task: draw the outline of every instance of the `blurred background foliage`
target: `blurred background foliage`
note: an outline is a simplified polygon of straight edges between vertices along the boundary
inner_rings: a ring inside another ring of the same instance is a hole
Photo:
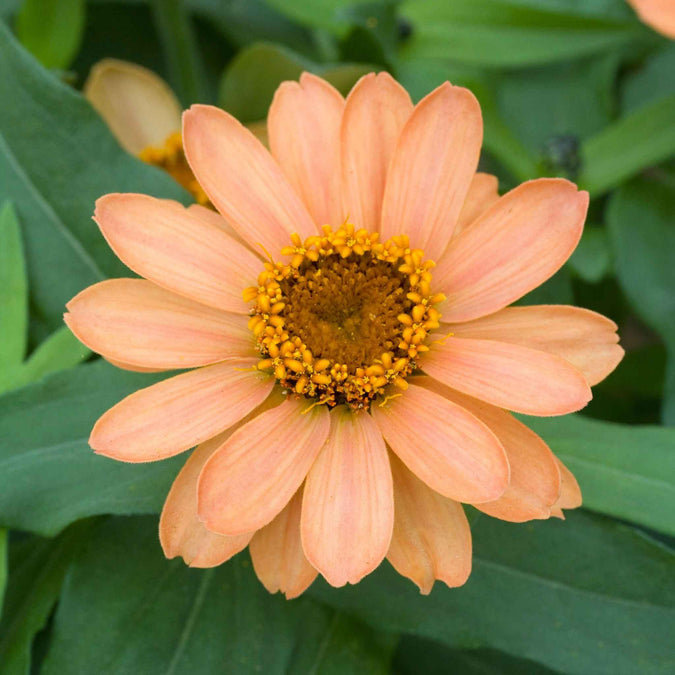
[[[674,672],[675,400],[675,43],[645,27],[622,0],[0,0],[0,393],[0,527],[0,572],[0,674],[178,673],[557,673],[630,675]],[[263,121],[277,84],[306,70],[320,74],[345,93],[364,72],[388,69],[418,100],[445,79],[471,88],[480,100],[486,129],[481,168],[498,175],[502,192],[529,178],[567,176],[592,194],[588,223],[578,250],[555,277],[524,299],[525,303],[573,303],[602,312],[617,321],[627,355],[614,374],[594,390],[595,398],[582,415],[527,421],[578,476],[586,506],[565,521],[512,525],[481,517],[474,520],[474,573],[465,588],[450,590],[439,585],[425,598],[385,565],[359,586],[335,590],[317,581],[304,598],[291,602],[269,594],[256,582],[246,552],[216,570],[193,570],[163,559],[157,539],[157,513],[183,458],[149,465],[123,465],[92,455],[86,440],[95,419],[120,398],[159,377],[119,371],[90,355],[62,325],[63,304],[83,287],[107,277],[127,275],[90,220],[95,198],[109,191],[134,191],[189,202],[189,196],[165,174],[126,154],[79,92],[93,64],[110,56],[146,66],[166,79],[186,107],[195,101],[220,105],[244,122]]]

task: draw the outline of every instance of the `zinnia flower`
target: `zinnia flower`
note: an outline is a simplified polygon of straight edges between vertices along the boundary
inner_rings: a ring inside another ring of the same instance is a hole
[[[310,74],[278,88],[268,118],[271,153],[232,116],[212,106],[194,106],[182,116],[185,153],[199,183],[220,213],[136,194],[112,194],[99,199],[94,218],[117,256],[145,279],[110,279],[84,290],[69,303],[65,321],[85,344],[121,367],[137,370],[193,369],[132,394],[103,415],[94,427],[89,443],[100,454],[127,462],[157,461],[197,446],[175,481],[161,514],[160,537],[165,554],[199,567],[218,565],[249,545],[254,567],[266,588],[297,597],[320,572],[332,586],[358,582],[386,558],[428,594],[436,578],[453,587],[465,583],[471,569],[471,537],[462,501],[498,518],[517,522],[557,515],[582,503],[577,482],[541,439],[507,411],[536,415],[561,415],[583,408],[591,397],[590,387],[609,374],[622,357],[614,323],[596,313],[568,306],[507,307],[556,272],[573,252],[582,232],[589,196],[564,179],[543,179],[527,182],[499,198],[495,177],[476,172],[482,140],[481,108],[468,90],[445,83],[416,105],[388,74],[362,77],[345,100],[328,83]]]
[[[651,27],[656,31],[672,39],[675,39],[675,4],[674,0],[628,0],[642,21]]]

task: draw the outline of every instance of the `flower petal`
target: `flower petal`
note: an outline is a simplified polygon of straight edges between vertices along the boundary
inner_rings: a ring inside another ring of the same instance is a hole
[[[530,415],[545,416],[563,415],[583,408],[593,396],[582,372],[560,357],[537,350],[498,341],[451,337],[433,345],[420,364],[424,372],[454,389],[502,408]]]
[[[371,416],[366,413],[352,413],[343,405],[330,412],[331,426],[327,442],[310,470],[305,487],[302,509],[301,530],[303,547],[308,560],[326,579],[331,585],[339,587],[349,583],[355,584],[379,565],[386,555],[391,538],[394,518],[394,507],[391,471],[384,440]]]
[[[429,377],[414,377],[409,381],[427,388],[445,397],[469,411],[493,431],[505,448],[510,468],[510,482],[503,495],[495,501],[477,504],[476,508],[494,517],[513,522],[523,522],[534,519],[547,519],[550,515],[550,508],[557,499],[560,491],[560,474],[555,456],[543,440],[525,425],[503,410],[457,392]]]
[[[437,259],[445,249],[455,227],[478,163],[482,139],[482,121],[480,107],[473,94],[466,89],[452,86],[446,82],[432,92],[417,105],[402,131],[389,168],[383,202],[381,231],[383,240],[402,234],[409,234],[411,247],[423,249],[429,258]]]
[[[569,469],[564,465],[560,459],[556,457],[561,477],[561,483],[560,494],[558,498],[551,508],[552,515],[564,519],[562,509],[573,509],[582,506],[582,496],[580,488],[575,477]]]
[[[154,461],[175,455],[222,432],[243,418],[269,395],[274,383],[272,378],[255,370],[256,359],[229,359],[224,362],[178,375],[131,394],[105,413],[94,426],[89,442],[97,453],[123,461],[140,462]]]
[[[297,231],[303,238],[317,234],[317,229],[304,205],[288,183],[279,166],[256,137],[228,113],[212,106],[194,105],[183,114],[183,139],[187,159],[198,181],[218,210],[253,249],[263,247],[272,255],[277,255],[280,249],[289,244],[291,234]]]
[[[203,465],[213,453],[223,442],[228,434],[222,434],[197,447],[191,455],[174,481],[166,500],[161,514],[159,528],[160,541],[166,558],[170,559],[179,556],[191,567],[207,568],[217,566],[229,559],[248,545],[253,533],[229,537],[211,532],[197,519],[197,480]]]
[[[456,236],[474,222],[484,212],[496,202],[499,198],[498,188],[499,186],[498,178],[490,174],[478,172],[474,175],[456,225],[453,236]]]
[[[429,594],[436,579],[443,581],[450,587],[462,586],[470,575],[472,563],[472,544],[470,527],[461,504],[433,491],[406,468],[398,458],[391,456],[391,463],[394,481],[395,517],[394,530],[387,558],[398,573],[412,580],[424,595]]]
[[[308,73],[303,73],[299,82],[285,81],[278,87],[269,110],[268,121],[269,142],[272,154],[276,159],[294,190],[301,197],[316,224],[338,226],[344,221],[341,200],[339,163],[340,159],[340,126],[345,103],[338,91],[324,80]]]
[[[312,567],[305,555],[301,544],[300,525],[302,502],[302,489],[299,489],[284,509],[267,525],[256,532],[250,544],[250,553],[256,575],[270,593],[282,592],[288,600],[297,597],[310,586],[318,574],[317,570]]]
[[[542,283],[556,272],[569,257],[577,244],[581,235],[588,205],[588,192],[578,192],[574,183],[561,179],[539,179],[524,183],[504,195],[490,208],[453,240],[433,272],[434,286],[448,297],[441,311],[446,322],[465,321],[489,314],[505,307]]]
[[[388,168],[400,134],[413,109],[413,105],[407,92],[386,72],[367,74],[359,80],[348,96],[342,122],[342,186],[345,215],[358,227],[373,232],[380,230],[382,205]]]
[[[469,412],[436,393],[411,384],[403,395],[382,407],[372,406],[371,413],[387,443],[411,471],[435,491],[457,501],[475,503],[497,499],[506,489],[509,479],[509,466],[504,448],[491,430]]]
[[[249,307],[242,297],[242,289],[255,284],[258,276],[263,267],[260,259],[226,234],[223,228],[194,216],[179,203],[139,194],[110,194],[98,199],[94,218],[112,249],[122,261],[134,271],[164,288],[204,304],[226,311],[248,314]]]
[[[161,78],[151,71],[138,65],[114,59],[104,59],[93,66],[83,89],[84,95],[103,118],[114,135],[125,150],[137,156],[144,148],[151,146],[161,146],[171,134],[180,130],[181,124],[181,106],[175,94]]]
[[[222,312],[194,302],[140,279],[114,279],[101,282],[87,288],[70,301],[67,306],[69,313],[64,316],[64,320],[77,338],[91,349],[114,361],[147,368],[166,369],[187,368],[210,364],[231,356],[246,356],[255,354],[253,337],[244,316]]]
[[[290,500],[304,480],[328,435],[330,425],[329,414],[325,406],[310,408],[305,400],[290,399],[281,405],[260,415],[239,429],[219,448],[205,465],[199,480],[198,493],[198,514],[208,529],[225,534],[234,535],[259,529],[271,522]]]
[[[495,340],[524,346],[560,356],[582,371],[591,387],[601,381],[611,373],[622,359],[624,351],[618,344],[617,326],[614,322],[600,314],[584,309],[571,306],[542,305],[538,306],[508,307],[493,314],[468,322],[447,326],[454,336],[459,337]]]
[[[232,238],[248,250],[253,252],[256,257],[262,260],[259,254],[264,254],[258,245],[256,248],[258,250],[251,249],[247,242],[243,240],[240,236],[222,215],[212,209],[196,203],[188,205],[187,209],[189,213],[209,225],[218,227],[222,229]]]

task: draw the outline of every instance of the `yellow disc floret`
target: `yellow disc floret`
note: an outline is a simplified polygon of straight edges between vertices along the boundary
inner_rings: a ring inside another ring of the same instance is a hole
[[[438,328],[440,315],[435,306],[445,297],[431,292],[431,271],[435,263],[424,259],[423,251],[410,248],[408,238],[402,235],[381,243],[378,235],[346,223],[336,231],[325,225],[322,234],[303,240],[296,234],[292,235],[291,244],[280,251],[289,262],[267,262],[258,279],[258,285],[245,290],[243,299],[253,303],[249,323],[262,357],[257,368],[271,373],[286,390],[331,406],[343,403],[356,410],[367,408],[377,396],[387,397],[407,387],[406,379],[417,367],[416,358],[429,349],[425,343],[430,332]]]

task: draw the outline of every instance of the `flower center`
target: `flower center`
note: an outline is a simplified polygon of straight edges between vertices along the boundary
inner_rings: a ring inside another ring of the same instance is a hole
[[[210,205],[209,199],[197,181],[186,159],[182,143],[181,132],[175,132],[168,136],[161,147],[150,146],[143,149],[139,155],[140,159],[167,172],[183,187],[190,192],[198,203],[206,206]]]
[[[378,241],[378,234],[356,229],[347,223],[334,232],[330,226],[324,226],[322,236],[313,236],[302,242],[297,233],[291,236],[292,245],[282,248],[281,255],[290,256],[290,263],[267,262],[256,286],[245,289],[244,299],[253,303],[249,324],[262,357],[257,368],[273,373],[283,388],[329,406],[344,403],[356,410],[367,408],[376,396],[386,396],[389,385],[402,390],[408,387],[405,378],[415,370],[418,354],[429,350],[425,343],[429,332],[439,327],[439,313],[434,306],[445,298],[442,294],[432,294],[430,289],[432,261],[425,261],[422,250],[410,249],[407,237],[397,236],[383,243]]]

